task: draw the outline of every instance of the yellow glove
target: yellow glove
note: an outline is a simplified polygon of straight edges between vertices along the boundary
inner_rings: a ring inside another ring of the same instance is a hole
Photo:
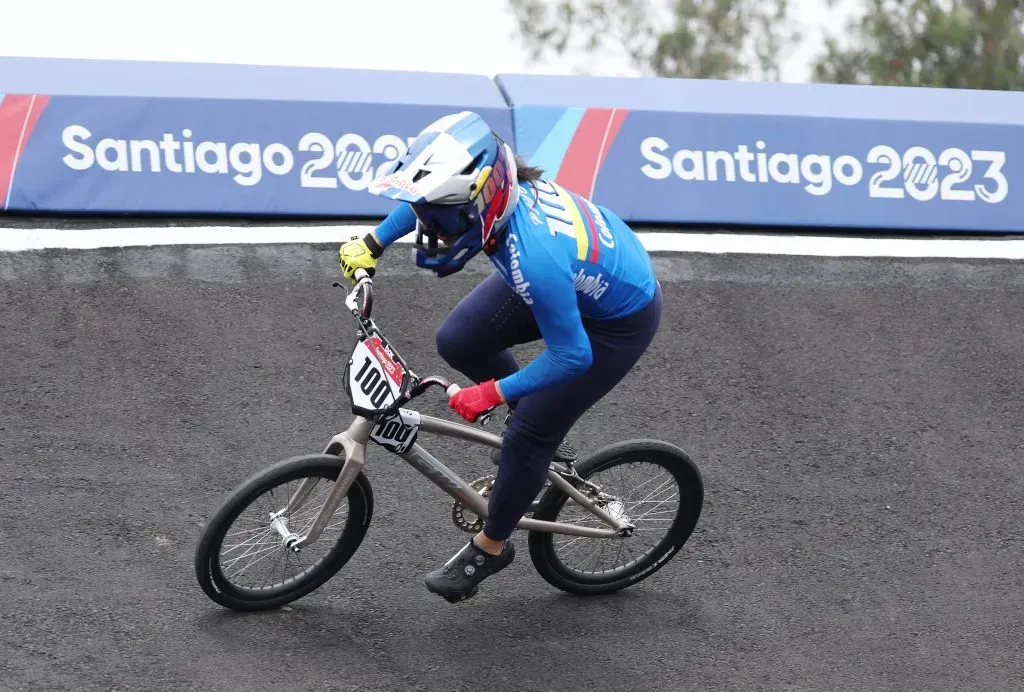
[[[341,245],[339,251],[339,263],[342,274],[354,284],[356,283],[354,276],[356,270],[365,269],[371,277],[375,274],[376,261],[384,249],[370,233],[364,237],[360,238],[354,236],[348,241]]]

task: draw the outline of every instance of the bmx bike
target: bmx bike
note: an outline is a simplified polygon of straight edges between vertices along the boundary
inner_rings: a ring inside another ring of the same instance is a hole
[[[322,454],[308,454],[281,460],[252,475],[225,498],[201,532],[194,556],[195,575],[203,591],[214,602],[237,611],[274,609],[304,596],[326,583],[352,558],[368,530],[375,504],[370,483],[363,470],[369,441],[398,456],[453,498],[452,520],[460,530],[476,534],[483,526],[493,474],[468,483],[420,445],[419,434],[433,434],[494,449],[501,447],[501,437],[474,426],[425,415],[405,407],[433,386],[441,387],[450,398],[460,387],[439,376],[418,377],[406,364],[372,319],[372,279],[361,269],[344,302],[358,322],[357,338],[345,371],[345,388],[355,417],[348,429],[332,437]],[[551,461],[547,482],[516,528],[528,531],[529,554],[537,572],[552,586],[577,595],[606,594],[635,584],[661,569],[688,540],[699,519],[704,499],[702,478],[696,465],[682,449],[661,440],[635,439],[609,445],[579,462]],[[653,467],[657,475],[627,490],[611,487],[612,480],[597,482],[599,475],[613,472],[620,480],[629,467]],[[587,572],[566,559],[582,550],[591,558],[611,551],[621,557],[621,562]],[[270,567],[271,582],[256,582],[248,573]],[[485,426],[493,409],[476,420]]]

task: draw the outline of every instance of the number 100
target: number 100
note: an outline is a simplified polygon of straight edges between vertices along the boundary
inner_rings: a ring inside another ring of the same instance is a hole
[[[364,357],[364,361],[360,369],[354,377],[355,382],[358,383],[360,390],[369,397],[374,407],[379,408],[384,404],[390,391],[388,384],[378,368],[371,368],[372,362],[369,357]]]

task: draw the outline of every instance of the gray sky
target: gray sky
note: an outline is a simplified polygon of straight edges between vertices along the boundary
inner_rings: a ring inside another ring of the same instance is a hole
[[[35,0],[9,3],[2,15],[7,28],[0,50],[2,55],[91,58],[171,60],[481,73],[490,76],[504,72],[533,73],[570,73],[581,58],[530,64],[516,36],[514,20],[505,0],[248,0],[179,0],[163,3],[152,0]],[[790,0],[808,34],[825,25],[834,31],[840,27],[841,13],[826,8],[824,0]],[[629,67],[615,59],[587,56],[588,71],[595,74],[630,75]],[[789,81],[806,81],[809,48],[803,47],[787,62],[783,78]],[[844,0],[840,5],[850,6],[856,0]]]

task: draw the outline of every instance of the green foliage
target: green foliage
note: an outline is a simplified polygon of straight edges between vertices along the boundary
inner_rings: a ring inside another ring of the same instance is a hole
[[[623,55],[640,73],[667,77],[779,79],[779,66],[787,51],[801,40],[785,0],[509,0],[525,44],[535,60],[550,55],[579,54],[590,60],[592,55]],[[841,40],[830,36],[813,66],[812,80],[826,82],[1012,90],[1024,90],[1024,0],[862,0],[862,13],[848,24]],[[822,0],[832,6],[835,0]]]
[[[825,52],[816,62],[813,71],[815,81],[846,83],[1010,90],[1024,89],[1024,4],[1007,0],[961,0],[942,2],[934,0],[868,0],[863,15],[849,24],[848,34],[853,37],[852,45],[843,48],[833,37],[826,41]]]
[[[787,0],[676,0],[670,3],[644,0],[508,0],[517,18],[520,32],[533,58],[577,52],[587,55],[622,52],[640,73],[669,77],[727,78],[753,77],[763,79],[777,79],[780,61],[786,47],[800,38],[789,22]]]

